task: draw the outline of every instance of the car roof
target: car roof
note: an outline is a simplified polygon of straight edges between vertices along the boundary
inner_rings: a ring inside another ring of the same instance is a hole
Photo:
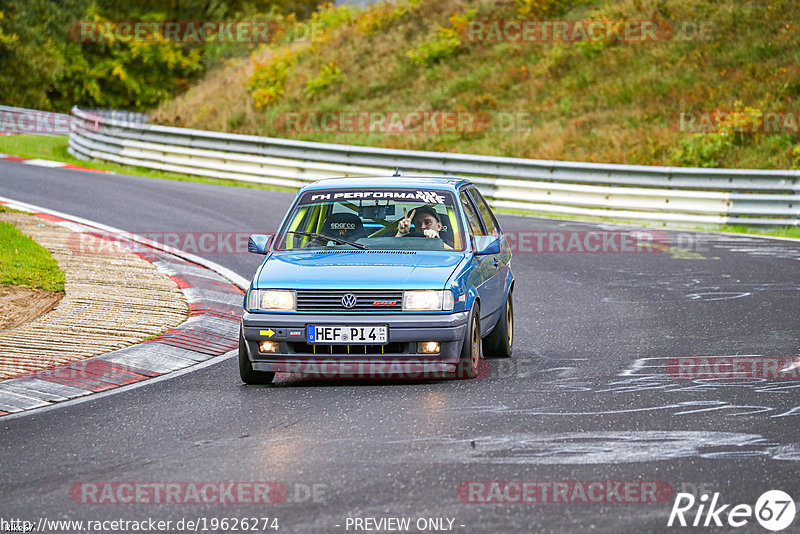
[[[430,189],[441,189],[454,191],[463,185],[472,183],[468,179],[449,176],[398,176],[373,176],[371,177],[344,177],[323,179],[304,186],[299,192],[316,189],[361,188],[380,188],[385,187],[405,189],[425,188]]]

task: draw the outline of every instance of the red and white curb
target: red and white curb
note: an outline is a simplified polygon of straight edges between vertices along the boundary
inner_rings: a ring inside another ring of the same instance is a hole
[[[239,323],[247,280],[219,265],[180,251],[165,252],[162,245],[139,238],[110,227],[50,210],[0,197],[0,204],[55,222],[74,231],[88,233],[117,242],[121,239],[137,242],[135,253],[172,278],[183,292],[189,304],[190,316],[187,321],[148,341],[108,353],[54,368],[35,372],[0,382],[0,416],[18,413],[121,387],[189,368],[232,356],[238,347]]]
[[[28,165],[50,168],[57,168],[71,170],[76,170],[107,174],[116,174],[112,171],[100,170],[66,163],[49,160],[24,158],[6,154],[0,154],[0,160],[17,162]]]

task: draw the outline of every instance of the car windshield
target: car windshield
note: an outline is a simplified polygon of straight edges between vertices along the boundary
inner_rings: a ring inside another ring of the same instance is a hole
[[[277,244],[277,250],[339,249],[344,250],[367,249],[390,250],[464,250],[464,240],[454,196],[448,191],[408,189],[384,189],[318,189],[304,192],[295,204],[280,232]]]

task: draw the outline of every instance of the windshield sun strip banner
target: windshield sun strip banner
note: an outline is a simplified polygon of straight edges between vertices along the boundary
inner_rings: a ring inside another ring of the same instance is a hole
[[[335,189],[331,190],[313,190],[305,192],[298,202],[302,205],[324,202],[339,202],[364,200],[387,201],[418,202],[435,205],[440,204],[453,204],[452,196],[449,192],[440,190],[382,189]]]

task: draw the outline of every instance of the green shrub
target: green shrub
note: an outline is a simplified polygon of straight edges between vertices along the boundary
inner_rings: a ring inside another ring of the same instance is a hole
[[[415,48],[407,52],[406,55],[416,66],[423,66],[440,61],[454,54],[461,44],[459,36],[464,30],[470,20],[473,20],[476,14],[476,10],[468,10],[467,14],[463,16],[457,13],[450,17],[451,27],[439,27],[437,31],[427,37]]]
[[[353,21],[360,9],[358,6],[346,5],[336,6],[330,2],[325,2],[319,8],[311,17],[308,21],[295,23],[290,27],[286,33],[286,37],[285,42],[296,41],[326,42],[333,31]]]
[[[319,94],[332,85],[340,82],[340,78],[342,73],[341,69],[334,61],[321,66],[319,74],[315,77],[308,80],[307,87],[307,94],[312,97]]]
[[[403,2],[394,3],[382,2],[372,5],[362,14],[356,20],[356,26],[363,32],[368,35],[377,33],[378,31],[402,20],[415,11],[422,4],[422,0],[407,0]]]
[[[681,140],[675,156],[678,162],[685,165],[708,168],[716,167],[720,167],[720,159],[734,144],[734,138],[733,134],[726,132],[720,133],[707,133],[695,134]]]
[[[800,169],[800,145],[797,145],[792,151],[793,170],[794,169]]]
[[[527,17],[535,16],[536,17],[544,17],[558,15],[577,2],[569,0],[516,0],[517,12],[521,15]]]
[[[459,38],[454,29],[440,27],[434,37],[427,39],[414,49],[408,51],[406,55],[416,66],[424,66],[441,60],[452,55],[461,43]]]
[[[239,112],[227,118],[227,124],[228,128],[234,130],[239,127],[244,123],[245,116],[243,112]]]
[[[281,52],[277,52],[272,58],[264,63],[259,63],[253,58],[256,67],[249,81],[248,87],[257,107],[264,107],[270,105],[282,96],[285,84],[291,71],[297,63],[297,53],[288,48]]]

